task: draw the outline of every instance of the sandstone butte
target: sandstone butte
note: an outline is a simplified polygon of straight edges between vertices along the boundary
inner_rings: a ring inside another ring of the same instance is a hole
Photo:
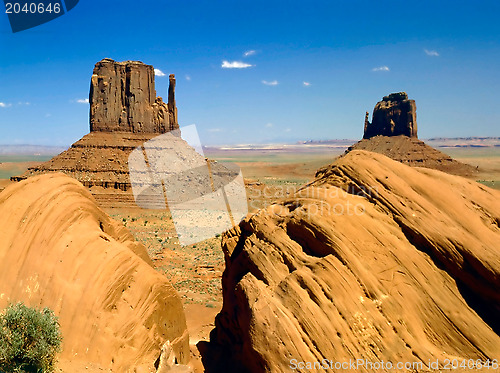
[[[383,154],[390,158],[413,167],[423,167],[435,169],[457,175],[472,177],[477,173],[477,169],[469,165],[456,161],[449,156],[419,140],[417,133],[416,104],[414,100],[409,100],[406,91],[397,93],[392,93],[385,97],[375,105],[372,116],[372,123],[367,119],[370,113],[366,112],[363,139],[347,149],[346,153],[355,150],[365,150]]]
[[[6,188],[0,195],[0,309],[4,309],[10,302],[22,301],[29,306],[52,308],[59,318],[63,339],[63,350],[59,360],[80,361],[99,364],[116,372],[143,372],[156,371],[153,366],[166,342],[170,343],[174,360],[180,364],[186,364],[190,359],[189,338],[181,299],[166,278],[154,269],[144,246],[136,242],[126,228],[113,220],[98,207],[90,193],[77,181],[60,173],[35,176]]]
[[[49,172],[62,172],[76,179],[87,187],[99,187],[129,191],[131,187],[127,162],[129,154],[137,147],[158,135],[179,129],[175,96],[175,77],[172,73],[169,78],[168,103],[163,102],[162,97],[156,97],[154,67],[138,61],[117,62],[106,57],[95,65],[91,79],[89,96],[90,110],[90,133],[73,144],[70,148],[46,162],[31,168],[21,176],[11,177],[15,181],[23,180],[31,176]]]
[[[498,360],[500,353],[500,293],[500,192],[467,179],[430,169],[409,167],[379,154],[362,151],[352,151],[331,165],[318,171],[316,179],[291,196],[248,217],[236,227],[224,234],[222,243],[226,268],[222,277],[224,303],[208,342],[199,342],[207,372],[291,372],[292,358],[296,362],[345,361],[361,359],[371,362],[422,362],[424,366],[411,372],[435,371],[426,367],[429,361],[451,359]],[[395,371],[359,366],[358,372]],[[296,369],[302,372],[321,372],[321,369]],[[466,372],[470,369],[458,368],[453,372]]]

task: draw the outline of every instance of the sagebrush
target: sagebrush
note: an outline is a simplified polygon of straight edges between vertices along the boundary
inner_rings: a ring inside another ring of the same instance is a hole
[[[62,337],[58,320],[53,311],[48,308],[41,310],[25,306],[22,302],[15,304],[11,304],[0,316],[0,372],[11,373],[40,373],[53,372],[55,367],[57,353],[61,350]]]

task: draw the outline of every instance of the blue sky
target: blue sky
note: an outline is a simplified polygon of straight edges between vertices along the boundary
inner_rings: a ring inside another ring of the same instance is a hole
[[[390,92],[405,91],[416,101],[419,137],[500,136],[500,1],[351,1],[169,0],[145,1],[109,0],[104,1],[80,0],[79,4],[65,15],[41,26],[15,34],[11,32],[6,14],[0,14],[0,144],[17,144],[69,145],[88,132],[88,104],[77,102],[87,98],[94,63],[108,56],[116,60],[140,60],[161,70],[166,76],[156,78],[157,95],[167,97],[168,74],[175,73],[177,78],[177,103],[181,125],[197,124],[203,144],[222,144],[279,142],[315,139],[362,138],[364,111],[372,112],[375,103]],[[225,60],[227,66],[252,65],[245,68],[222,68]]]

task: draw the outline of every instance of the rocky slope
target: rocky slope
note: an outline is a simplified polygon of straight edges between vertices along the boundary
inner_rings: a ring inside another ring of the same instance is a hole
[[[411,138],[403,135],[397,136],[383,136],[379,135],[367,139],[363,139],[348,148],[347,153],[354,150],[363,150],[382,154],[392,159],[412,167],[423,167],[435,169],[452,174],[462,176],[473,177],[478,174],[478,170],[474,167],[455,160],[446,154],[428,145],[422,141],[416,138]]]
[[[500,193],[469,180],[434,170],[408,167],[379,154],[362,151],[353,151],[318,173],[317,179],[292,196],[252,215],[223,237],[226,266],[223,279],[224,304],[208,343],[199,345],[208,372],[285,372],[294,367],[303,372],[325,371],[316,367],[300,369],[300,362],[347,362],[360,359],[364,362],[355,369],[362,372],[387,371],[391,369],[368,367],[368,362],[412,362],[422,365],[396,371],[430,371],[429,362],[438,359],[442,367],[446,359],[492,360],[500,357],[500,344],[498,315],[500,311]]]
[[[90,193],[77,181],[62,174],[50,174],[33,177],[20,183],[11,185],[0,194],[0,310],[10,302],[22,301],[31,306],[50,307],[58,315],[64,340],[61,359],[93,362],[118,372],[125,372],[136,368],[153,369],[153,365],[166,341],[170,341],[173,356],[178,363],[187,363],[189,359],[189,339],[181,301],[171,284],[150,265],[150,260],[144,247],[136,242],[126,229],[111,219],[97,207]]]

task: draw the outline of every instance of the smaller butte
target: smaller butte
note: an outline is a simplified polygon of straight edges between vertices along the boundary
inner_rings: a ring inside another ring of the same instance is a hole
[[[349,147],[344,155],[354,150],[364,150],[382,154],[394,160],[413,167],[424,167],[438,170],[452,174],[469,177],[476,175],[478,171],[475,167],[456,161],[446,154],[430,146],[418,139],[417,130],[416,105],[414,100],[409,99],[406,92],[390,93],[375,105],[372,116],[372,122],[369,122],[369,112],[365,115],[363,139],[355,144]]]

